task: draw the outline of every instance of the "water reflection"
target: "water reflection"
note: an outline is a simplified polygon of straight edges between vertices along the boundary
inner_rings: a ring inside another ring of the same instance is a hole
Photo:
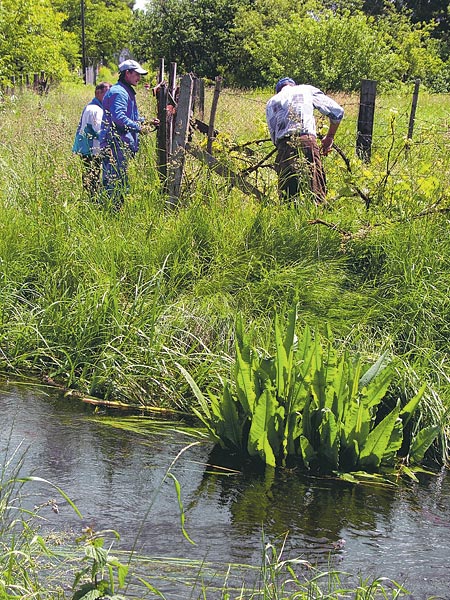
[[[106,425],[102,418],[93,419],[91,410],[61,398],[48,389],[15,388],[5,384],[0,389],[0,409],[4,418],[0,434],[0,448],[2,455],[22,442],[29,447],[25,460],[25,469],[62,487],[84,515],[81,523],[65,501],[59,498],[59,515],[48,508],[47,528],[80,531],[85,524],[97,529],[115,528],[120,532],[122,546],[153,557],[185,557],[222,564],[226,562],[260,565],[263,534],[270,541],[285,540],[285,558],[298,557],[326,567],[331,559],[340,569],[365,576],[389,576],[414,592],[415,600],[424,600],[433,595],[450,599],[450,574],[446,559],[450,542],[450,480],[445,472],[420,484],[409,484],[395,490],[301,477],[298,473],[268,474],[231,473],[226,477],[207,465],[217,461],[210,444],[202,443],[187,450],[173,466],[173,472],[180,482],[186,515],[186,529],[198,545],[192,547],[182,534],[176,492],[172,483],[165,478],[166,471],[182,448],[192,442],[192,438],[176,432],[174,427],[164,433],[151,427],[141,434],[119,430]],[[34,485],[32,504],[45,503],[55,492],[45,486]],[[178,590],[177,599],[184,597]]]

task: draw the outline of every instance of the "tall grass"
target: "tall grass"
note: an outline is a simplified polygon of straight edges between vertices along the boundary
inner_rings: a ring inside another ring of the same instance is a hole
[[[405,93],[378,99],[372,160],[365,164],[355,158],[354,149],[358,98],[347,96],[339,98],[347,111],[336,140],[349,158],[350,172],[336,151],[326,158],[331,205],[322,210],[303,199],[296,207],[279,205],[274,173],[265,167],[254,180],[267,191],[263,203],[242,194],[189,157],[183,195],[177,210],[167,210],[155,167],[155,137],[145,138],[130,171],[131,191],[119,215],[103,210],[83,196],[79,160],[71,154],[72,140],[81,109],[93,93],[85,87],[54,89],[43,98],[30,93],[1,105],[0,194],[0,370],[44,374],[86,393],[145,404],[189,408],[188,388],[174,363],[187,366],[199,385],[213,385],[228,368],[236,313],[240,312],[263,346],[268,346],[273,314],[284,311],[298,295],[300,320],[314,326],[330,323],[337,338],[354,352],[373,358],[388,347],[400,358],[399,387],[417,387],[418,380],[430,381],[428,400],[439,415],[450,404],[449,371],[445,358],[449,324],[449,245],[446,183],[450,168],[441,116],[446,99],[429,96],[419,106],[413,143],[405,145],[410,99]],[[244,141],[267,137],[264,121],[264,103],[271,92],[246,94],[223,92],[216,123],[221,132],[214,152],[237,168],[248,164],[241,154],[229,150]],[[138,99],[143,113],[154,115],[154,100],[140,91]],[[257,160],[271,149],[270,142],[255,146]],[[368,211],[358,189],[371,197]]]

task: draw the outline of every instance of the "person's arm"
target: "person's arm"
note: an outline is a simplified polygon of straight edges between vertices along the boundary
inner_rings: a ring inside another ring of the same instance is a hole
[[[330,121],[329,128],[327,134],[323,137],[321,141],[321,146],[322,152],[325,156],[330,152],[334,141],[334,137],[337,130],[339,126],[340,122],[334,122]]]
[[[140,131],[142,127],[140,123],[131,119],[127,116],[128,100],[126,93],[116,93],[112,100],[110,112],[111,112],[111,117],[114,123],[125,131]]]
[[[327,134],[321,139],[322,154],[327,155],[331,150],[336,132],[344,115],[344,110],[339,104],[320,90],[315,87],[313,94],[313,102],[314,108],[318,109],[320,113],[329,118],[329,126]]]

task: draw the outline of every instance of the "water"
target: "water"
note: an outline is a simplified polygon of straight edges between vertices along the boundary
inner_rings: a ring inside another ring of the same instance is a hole
[[[81,521],[62,497],[52,488],[36,483],[29,484],[27,502],[37,505],[54,499],[58,506],[55,513],[49,503],[41,512],[47,519],[44,527],[60,532],[80,532],[86,525],[96,530],[115,529],[122,535],[118,548],[134,549],[143,556],[164,557],[156,573],[154,562],[150,570],[168,598],[190,598],[190,590],[179,590],[179,580],[189,577],[178,559],[198,560],[208,565],[210,573],[228,563],[260,566],[264,539],[280,548],[284,542],[283,558],[299,558],[327,569],[330,563],[341,570],[369,578],[384,576],[404,585],[415,600],[425,600],[433,596],[450,600],[450,570],[448,563],[450,540],[450,476],[444,471],[417,484],[407,484],[395,490],[370,486],[354,486],[341,482],[300,477],[297,473],[285,473],[272,480],[240,473],[225,477],[206,465],[212,460],[211,444],[203,442],[189,448],[172,464],[179,452],[197,439],[177,431],[175,422],[169,429],[148,426],[145,435],[115,429],[102,422],[102,416],[93,418],[92,409],[73,399],[64,399],[49,389],[20,387],[4,384],[0,388],[0,407],[3,419],[0,435],[0,465],[9,446],[9,453],[20,444],[27,448],[23,471],[46,479],[61,487],[84,515]],[[166,475],[170,465],[181,486],[182,501],[186,514],[185,529],[196,545],[191,545],[182,532],[175,485]],[[242,569],[241,577],[254,578],[256,571]]]

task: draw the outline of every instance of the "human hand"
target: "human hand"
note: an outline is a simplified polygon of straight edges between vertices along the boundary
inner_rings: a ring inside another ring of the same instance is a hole
[[[141,125],[140,133],[144,134],[145,135],[152,132],[156,130],[159,125],[159,119],[155,118],[156,119],[151,119],[150,121],[146,122]]]
[[[333,136],[327,135],[322,138],[321,143],[321,154],[325,156],[329,154],[332,148],[334,139]]]
[[[167,116],[172,117],[176,114],[176,107],[170,104],[169,104],[166,106],[166,110]]]

